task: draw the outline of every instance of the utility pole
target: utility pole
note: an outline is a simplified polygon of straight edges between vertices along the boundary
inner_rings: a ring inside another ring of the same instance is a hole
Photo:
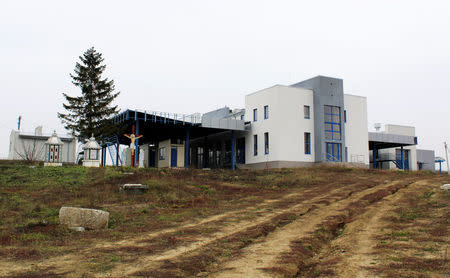
[[[444,142],[445,151],[447,166],[447,171],[449,175],[450,172],[448,157],[448,147],[446,142]]]
[[[20,132],[21,121],[21,117],[22,119],[21,115],[19,115],[18,120],[18,129]]]

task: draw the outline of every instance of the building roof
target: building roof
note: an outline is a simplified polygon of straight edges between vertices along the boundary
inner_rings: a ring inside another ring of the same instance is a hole
[[[369,132],[368,136],[369,138],[369,150],[373,150],[374,148],[378,149],[389,148],[404,146],[417,145],[417,137],[413,136],[401,135],[382,132]]]
[[[63,145],[62,141],[61,141],[57,135],[56,131],[55,130],[53,134],[46,142],[46,144],[51,145]]]
[[[93,136],[91,136],[91,137],[86,144],[84,144],[83,148],[84,150],[89,149],[101,149],[101,146],[98,144]]]

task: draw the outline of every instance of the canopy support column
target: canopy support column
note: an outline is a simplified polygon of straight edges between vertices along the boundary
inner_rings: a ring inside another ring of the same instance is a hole
[[[233,129],[231,132],[231,166],[232,170],[235,170],[235,161],[236,163],[235,154],[235,132]]]
[[[185,148],[185,164],[184,162],[185,169],[189,169],[190,155],[190,146],[189,148],[190,141],[189,143],[190,137],[190,131],[188,127],[186,130]]]

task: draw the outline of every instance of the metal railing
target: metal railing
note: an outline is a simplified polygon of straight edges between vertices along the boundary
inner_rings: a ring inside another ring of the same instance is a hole
[[[151,111],[141,110],[136,109],[134,110],[130,110],[131,112],[135,111],[135,115],[129,114],[130,118],[137,117],[138,112],[144,114],[144,121],[149,121],[165,123],[178,123],[185,124],[183,123],[196,124],[200,124],[202,121],[202,114],[193,114],[189,115],[180,113],[175,113],[155,111]]]

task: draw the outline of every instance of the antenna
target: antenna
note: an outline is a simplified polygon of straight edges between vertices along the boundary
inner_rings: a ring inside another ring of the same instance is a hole
[[[448,152],[448,147],[446,142],[444,142],[445,153],[446,157],[447,165],[447,170],[448,174],[450,173],[449,164],[448,158],[448,154],[449,150]]]
[[[381,128],[381,123],[376,123],[375,122],[374,127],[377,132],[379,132]]]
[[[21,120],[22,119],[21,115],[19,115],[18,120],[18,129],[20,132]]]

